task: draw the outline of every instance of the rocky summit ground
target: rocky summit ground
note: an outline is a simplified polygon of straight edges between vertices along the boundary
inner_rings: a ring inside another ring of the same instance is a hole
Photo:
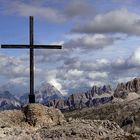
[[[95,107],[90,108],[86,108],[79,110],[72,111],[70,112],[66,112],[64,113],[66,118],[72,117],[73,118],[77,118],[95,120],[108,120],[116,122],[125,132],[130,132],[128,133],[139,135],[140,137],[140,98],[139,98],[129,101],[110,103],[94,108]]]
[[[138,136],[130,134],[126,132],[124,132],[124,130],[119,127],[119,125],[114,122],[106,120],[94,120],[74,119],[70,118],[66,120],[60,110],[52,108],[49,108],[40,104],[28,104],[20,110],[6,111],[1,111],[0,114],[0,140],[113,140],[111,139],[118,140],[138,140],[139,138]]]

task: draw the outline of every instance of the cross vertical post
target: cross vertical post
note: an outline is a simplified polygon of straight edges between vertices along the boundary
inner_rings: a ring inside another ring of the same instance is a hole
[[[29,19],[29,34],[30,32],[29,38],[30,42],[29,40],[29,45],[19,44],[14,44],[16,45],[10,44],[3,44],[2,43],[1,48],[9,49],[13,48],[11,49],[29,49],[30,51],[30,88],[29,99],[29,103],[35,103],[34,85],[34,49],[60,49],[63,47],[60,45],[34,45],[34,32],[33,28],[34,30],[34,25],[33,16],[30,16]]]
[[[29,26],[30,34],[30,90],[29,99],[29,103],[35,103],[34,87],[34,51],[33,47],[34,43],[34,38],[33,34],[34,30],[33,32],[34,27],[33,20],[33,16],[30,16],[29,19],[30,24],[29,22],[29,24],[30,28]]]

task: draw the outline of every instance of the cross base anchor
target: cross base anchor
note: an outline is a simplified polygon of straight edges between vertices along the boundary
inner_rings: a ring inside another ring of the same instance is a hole
[[[29,94],[29,103],[35,103],[35,95],[33,94]]]

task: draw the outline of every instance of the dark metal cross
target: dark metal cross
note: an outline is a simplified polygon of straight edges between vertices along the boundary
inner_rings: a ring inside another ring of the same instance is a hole
[[[28,49],[26,48],[30,49],[30,90],[29,99],[29,103],[35,103],[35,99],[34,88],[34,49],[60,49],[63,47],[59,45],[34,45],[34,33],[33,28],[34,30],[33,20],[33,16],[30,16],[29,19],[29,23],[30,39],[30,44],[28,45],[10,45],[4,44],[6,45],[1,45],[1,48],[11,48],[9,49],[13,48],[18,49],[16,48]]]

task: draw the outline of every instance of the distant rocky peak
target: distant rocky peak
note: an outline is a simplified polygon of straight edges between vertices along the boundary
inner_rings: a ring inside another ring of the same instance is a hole
[[[63,98],[63,95],[59,90],[49,83],[45,82],[42,82],[38,88],[36,88],[35,92],[36,102],[39,103],[47,104],[47,102],[52,100],[61,99]],[[30,93],[28,93],[24,94],[24,95],[20,97],[20,99],[24,105],[25,104],[28,102],[28,94]]]
[[[11,109],[20,108],[21,105],[19,100],[13,95],[8,91],[3,91],[5,92],[0,91],[0,110],[7,109]]]
[[[90,92],[89,90],[89,92],[100,95],[104,93],[111,93],[112,91],[112,90],[110,85],[105,85],[100,87],[94,86],[92,88]]]
[[[46,94],[50,96],[53,95],[63,96],[63,94],[53,85],[47,82],[42,82],[39,88],[36,90],[37,92]]]
[[[114,97],[121,98],[126,98],[127,97],[129,93],[134,92],[138,94],[140,94],[140,78],[134,78],[134,79],[125,83],[122,83],[118,84],[114,92]]]
[[[112,91],[111,85],[106,85],[108,86],[104,85],[102,89],[103,89],[104,92]]]

